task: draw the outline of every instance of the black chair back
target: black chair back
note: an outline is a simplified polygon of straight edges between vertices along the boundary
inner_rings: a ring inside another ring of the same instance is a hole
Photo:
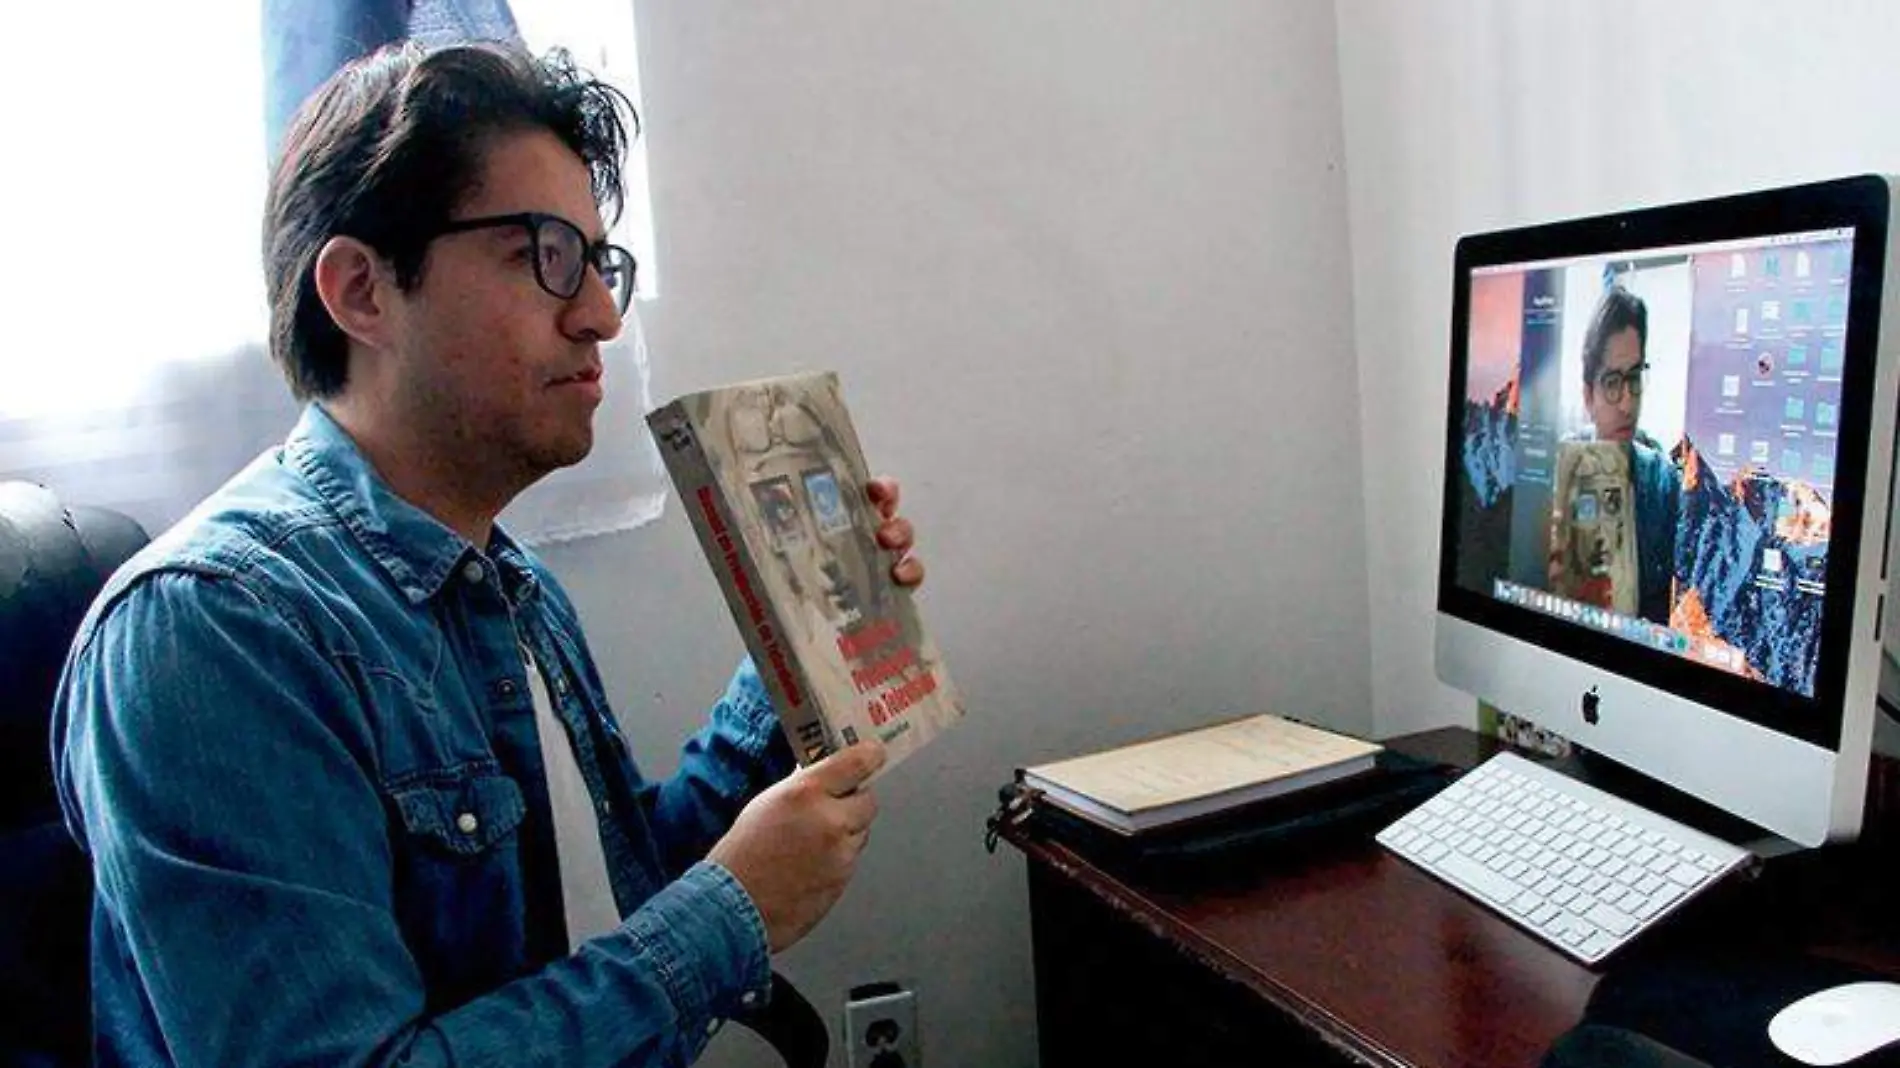
[[[148,540],[133,520],[101,509],[65,508],[51,492],[28,482],[0,482],[0,1065],[40,1068],[86,1064],[91,1041],[87,962],[91,883],[88,864],[62,825],[54,792],[48,734],[52,700],[71,640],[90,603],[113,570]]]

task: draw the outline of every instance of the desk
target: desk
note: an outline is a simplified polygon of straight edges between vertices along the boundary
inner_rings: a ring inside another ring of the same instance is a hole
[[[1003,836],[1027,856],[1042,1068],[1130,1065],[1193,1066],[1347,1064],[1534,1068],[1557,1037],[1578,1023],[1601,976],[1380,848],[1367,834],[1287,853],[1239,860],[1216,881],[1184,888],[1111,873],[1074,848],[1014,828]],[[1869,827],[1859,843],[1773,860],[1758,879],[1717,888],[1607,962],[1610,969],[1639,966],[1642,954],[1750,945],[1830,956],[1900,975],[1900,780],[1891,761],[1877,760],[1870,792]],[[1391,740],[1388,747],[1468,767],[1497,751],[1499,743],[1466,730],[1442,730]]]

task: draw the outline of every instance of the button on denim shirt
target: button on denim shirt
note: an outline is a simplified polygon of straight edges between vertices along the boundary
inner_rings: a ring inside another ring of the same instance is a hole
[[[97,1054],[100,1065],[679,1065],[692,1061],[722,1019],[762,1002],[770,983],[767,941],[757,908],[729,872],[702,859],[748,799],[793,766],[757,672],[745,663],[666,782],[643,780],[612,717],[574,608],[543,564],[498,532],[483,551],[393,494],[329,415],[311,405],[283,448],[263,456],[113,577],[78,632],[55,711],[53,744],[62,806],[96,873],[91,956]],[[548,795],[521,645],[540,663],[593,799],[621,925],[569,955]]]

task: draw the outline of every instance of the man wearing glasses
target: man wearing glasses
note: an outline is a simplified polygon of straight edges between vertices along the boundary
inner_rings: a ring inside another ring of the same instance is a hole
[[[587,455],[604,386],[598,346],[618,334],[634,288],[633,258],[604,240],[603,205],[619,209],[624,100],[566,63],[483,46],[428,52],[412,46],[382,51],[339,72],[298,114],[272,177],[264,234],[274,356],[307,409],[294,432],[113,578],[79,632],[54,714],[61,803],[96,872],[92,969],[98,1064],[680,1065],[693,1061],[722,1019],[758,1008],[769,994],[769,956],[805,936],[839,897],[866,840],[876,803],[862,785],[883,759],[870,742],[796,772],[755,669],[744,664],[667,781],[643,779],[613,718],[573,606],[546,567],[493,524],[506,503],[536,480]],[[877,537],[899,582],[922,581],[891,481],[863,489],[885,520]]]
[[[1607,289],[1594,311],[1584,341],[1582,377],[1585,401],[1595,440],[1624,446],[1633,501],[1636,549],[1637,615],[1664,626],[1669,622],[1672,597],[1676,532],[1680,510],[1681,478],[1668,454],[1638,427],[1648,364],[1646,354],[1648,315],[1644,300],[1619,285]]]

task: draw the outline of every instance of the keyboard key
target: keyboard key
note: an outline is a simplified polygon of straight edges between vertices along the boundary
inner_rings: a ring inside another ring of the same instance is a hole
[[[1632,916],[1617,906],[1599,904],[1582,917],[1621,939],[1625,935],[1636,929],[1636,916]]]
[[[1607,953],[1615,944],[1611,938],[1602,932],[1598,932],[1588,936],[1578,948],[1580,953],[1587,959],[1593,960]]]
[[[1446,876],[1482,897],[1498,904],[1504,904],[1518,896],[1522,891],[1518,886],[1482,865],[1474,863],[1461,855],[1453,854],[1439,863],[1438,867]]]
[[[1563,910],[1546,902],[1535,909],[1529,916],[1531,922],[1539,927],[1543,927],[1552,921],[1563,915]]]
[[[1668,878],[1685,887],[1693,887],[1699,884],[1707,877],[1707,873],[1692,863],[1681,863],[1667,873]]]

